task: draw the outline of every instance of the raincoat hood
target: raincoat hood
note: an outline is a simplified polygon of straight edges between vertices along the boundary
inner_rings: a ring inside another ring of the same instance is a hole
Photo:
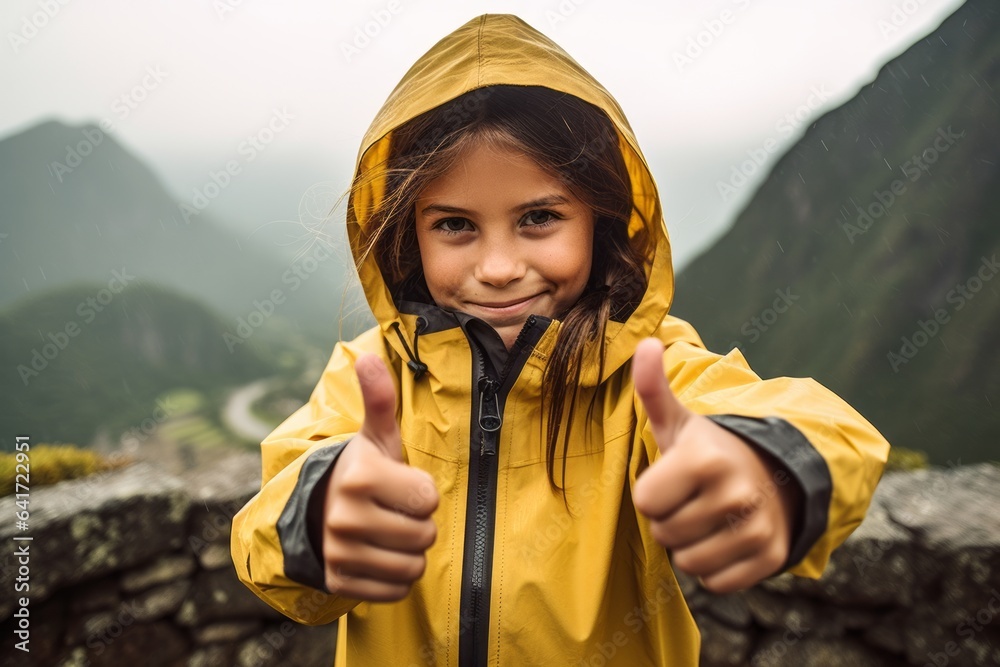
[[[415,318],[399,312],[372,253],[361,262],[363,229],[385,190],[385,170],[394,128],[467,92],[493,85],[542,86],[577,97],[605,111],[617,131],[620,149],[631,180],[634,206],[629,226],[630,238],[649,224],[649,237],[655,240],[652,254],[645,267],[648,287],[638,307],[625,323],[609,321],[606,327],[607,348],[603,381],[631,357],[639,340],[652,335],[666,315],[672,301],[674,284],[670,245],[654,180],[623,111],[608,91],[558,45],[514,15],[488,14],[472,19],[434,45],[408,71],[389,96],[364,136],[356,162],[355,183],[348,202],[347,217],[350,244],[367,300],[386,338],[404,359],[408,355],[401,340],[389,330],[398,324],[409,341],[415,336]],[[557,328],[552,326],[536,347],[544,356],[554,343]],[[596,368],[585,368],[580,384],[595,385]]]

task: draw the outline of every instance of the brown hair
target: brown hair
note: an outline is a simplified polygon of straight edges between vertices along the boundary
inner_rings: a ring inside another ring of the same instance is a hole
[[[598,380],[603,375],[605,352],[604,327],[609,320],[624,322],[638,305],[646,289],[645,263],[650,236],[645,230],[629,241],[628,225],[633,209],[631,181],[619,148],[617,131],[602,110],[576,97],[543,87],[498,85],[473,90],[413,119],[391,132],[385,196],[367,221],[359,264],[372,252],[395,299],[424,282],[415,231],[415,201],[426,185],[450,169],[473,142],[487,142],[521,151],[559,179],[594,212],[594,250],[590,279],[580,299],[565,313],[558,314],[562,324],[543,377],[542,397],[550,399],[547,432],[547,469],[551,487],[565,492],[566,450],[576,405],[587,342],[597,342],[592,361],[598,365]],[[562,488],[555,482],[555,458],[562,430]],[[595,390],[588,406],[588,424],[600,392]],[[566,429],[561,429],[565,404],[571,386]]]

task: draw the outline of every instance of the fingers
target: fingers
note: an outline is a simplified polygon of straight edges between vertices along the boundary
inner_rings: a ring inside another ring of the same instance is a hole
[[[423,575],[426,565],[425,555],[383,549],[361,542],[345,544],[333,544],[323,553],[328,565],[334,574],[343,577],[357,577],[390,584],[411,584]]]
[[[373,601],[393,601],[405,597],[413,583],[422,576],[426,565],[425,553],[435,542],[437,534],[436,523],[430,518],[417,518],[382,507],[368,498],[341,493],[328,508],[324,523],[323,554],[327,588],[333,593]]]
[[[409,593],[410,584],[387,582],[349,575],[337,570],[328,567],[325,582],[326,587],[331,593],[357,599],[378,602],[389,602],[401,600]]]
[[[690,465],[690,461],[681,457],[662,458],[643,472],[636,481],[633,501],[637,509],[643,514],[653,520],[663,520],[693,500],[699,490],[703,480],[696,467]]]
[[[633,359],[633,381],[635,389],[647,412],[654,437],[662,457],[645,471],[636,482],[633,501],[639,512],[656,521],[662,521],[694,499],[704,479],[694,457],[698,453],[685,446],[684,451],[674,450],[675,446],[688,442],[683,439],[684,428],[690,423],[692,414],[677,399],[671,390],[663,368],[663,344],[655,338],[646,338],[638,344]],[[695,437],[691,443],[697,448],[699,441]]]
[[[395,419],[395,389],[384,365],[375,355],[364,355],[356,364],[366,411],[362,429],[342,453],[329,479],[325,502],[323,533],[323,552],[326,586],[332,593],[370,601],[394,601],[405,597],[426,566],[425,552],[436,541],[437,529],[431,515],[438,508],[439,496],[432,477],[426,472],[403,463],[400,434]]]
[[[742,531],[749,523],[756,523],[759,517],[755,514],[757,509],[749,500],[755,497],[754,488],[738,483],[712,483],[712,478],[704,478],[705,484],[700,486],[693,496],[671,512],[660,515],[651,524],[651,531],[657,542],[669,549],[680,549],[707,538],[722,528],[728,533]],[[697,475],[692,471],[684,475],[689,479]]]
[[[675,434],[686,420],[689,413],[677,399],[671,390],[663,368],[663,356],[664,348],[661,342],[653,338],[647,338],[639,343],[633,357],[633,380],[636,391],[646,410],[661,452],[666,452],[672,445]]]
[[[422,553],[434,543],[437,533],[436,525],[431,518],[419,519],[382,508],[374,504],[343,499],[338,507],[331,508],[326,520],[325,527],[333,542],[364,542],[387,549],[415,553]]]
[[[749,519],[743,519],[737,514],[724,508],[735,508],[738,503],[734,498],[704,498],[710,494],[704,493],[694,502],[677,511],[668,520],[651,523],[651,531],[657,542],[671,550],[673,565],[678,569],[702,579],[705,587],[716,592],[729,592],[754,585],[761,579],[776,572],[787,556],[787,549],[782,548],[785,542],[778,526],[765,514],[752,514]]]
[[[664,519],[652,521],[650,525],[651,534],[658,543],[667,549],[676,550],[692,545],[708,538],[721,529],[727,529],[727,523],[724,517],[716,511],[710,503],[706,502],[703,492]]]
[[[796,498],[794,484],[778,489],[772,480],[774,472],[751,446],[734,434],[701,416],[692,416],[677,434],[675,444],[641,474],[634,487],[634,501],[638,510],[650,518],[650,533],[657,543],[672,551],[674,567],[703,579],[705,587],[715,592],[729,592],[751,586],[778,571],[788,557]]]
[[[776,573],[785,561],[781,558],[767,556],[741,560],[715,573],[701,578],[703,587],[716,594],[723,594],[735,592],[749,587]]]
[[[428,517],[438,508],[439,496],[431,475],[420,469],[407,467],[396,467],[386,470],[386,483],[374,487],[371,497],[383,507],[389,510],[420,518]]]
[[[754,525],[735,531],[725,526],[720,527],[709,536],[672,552],[673,562],[677,568],[691,575],[703,577],[712,576],[748,558],[755,558],[767,543],[768,529],[766,525]]]
[[[385,514],[379,518],[381,529],[368,533],[367,540],[375,546],[401,552],[422,554],[433,545],[436,540],[437,532],[436,524],[430,519],[416,519],[384,510],[379,510]],[[396,526],[395,530],[388,530],[387,526],[391,520]]]
[[[389,510],[417,517],[428,517],[437,509],[439,498],[432,476],[425,471],[396,461],[387,459],[381,449],[367,438],[359,437],[349,445],[350,455],[342,458],[335,466],[331,483],[340,497],[357,499],[369,504],[375,503]],[[328,500],[328,505],[334,512],[339,499]]]
[[[395,387],[389,373],[382,360],[374,354],[364,354],[355,362],[355,369],[361,388],[365,412],[361,433],[377,444],[386,455],[398,461],[403,461],[401,440],[395,414]]]

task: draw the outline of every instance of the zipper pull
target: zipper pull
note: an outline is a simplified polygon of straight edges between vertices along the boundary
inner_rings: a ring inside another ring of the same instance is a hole
[[[484,376],[479,383],[480,398],[479,405],[479,423],[482,430],[486,432],[494,432],[499,430],[502,424],[502,420],[499,409],[499,401],[496,395],[497,383],[490,378]]]

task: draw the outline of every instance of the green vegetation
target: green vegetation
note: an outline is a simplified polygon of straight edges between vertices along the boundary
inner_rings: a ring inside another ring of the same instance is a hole
[[[267,393],[255,402],[251,408],[253,414],[262,421],[277,426],[308,400],[321,375],[323,368],[322,364],[314,363],[293,376],[285,375],[275,378],[269,387]]]
[[[36,440],[88,442],[101,430],[114,435],[144,429],[144,434],[176,412],[195,411],[214,420],[228,389],[281,371],[274,357],[281,352],[259,353],[253,339],[230,354],[222,338],[226,323],[196,301],[151,285],[129,285],[98,313],[89,318],[78,315],[78,306],[99,291],[98,285],[69,288],[42,295],[0,314],[0,367],[8,369],[0,378],[0,400],[6,408],[0,413],[0,430],[30,434]],[[76,324],[75,335],[66,335],[68,321]],[[175,388],[185,388],[188,393],[163,393]]]
[[[893,445],[926,452],[931,464],[995,460],[1000,433],[1000,345],[1000,277],[994,258],[1000,256],[1000,133],[993,90],[1000,88],[1000,15],[975,0],[963,6],[934,32],[882,68],[876,79],[848,102],[818,119],[779,161],[725,236],[678,275],[673,313],[692,322],[710,349],[724,352],[738,345],[754,369],[763,377],[812,376],[844,398],[878,428]],[[776,292],[791,291],[794,301],[775,305]]]
[[[885,471],[906,471],[924,469],[929,467],[928,459],[925,453],[898,447],[891,447],[886,465]]]
[[[92,451],[80,449],[74,445],[39,444],[32,447],[28,452],[8,453],[0,453],[0,496],[11,495],[15,493],[16,474],[24,471],[24,467],[18,468],[18,465],[28,461],[28,486],[32,489],[66,480],[81,478],[99,472],[112,470],[123,467],[131,462],[127,457],[104,457]]]
[[[201,409],[205,406],[205,396],[198,391],[186,388],[177,388],[164,393],[158,398],[171,406],[171,411],[175,414],[188,414]]]

